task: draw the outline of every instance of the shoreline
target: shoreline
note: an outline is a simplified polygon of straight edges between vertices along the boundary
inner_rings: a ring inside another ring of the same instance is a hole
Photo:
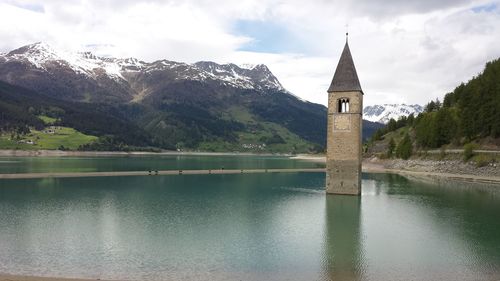
[[[323,154],[296,154],[298,155],[290,156],[290,159],[299,160],[309,161],[313,162],[322,163],[326,163],[326,156]]]
[[[24,179],[47,178],[58,178],[91,177],[104,177],[127,176],[164,176],[171,175],[169,176],[182,175],[197,175],[220,174],[244,174],[267,173],[296,173],[307,172],[311,173],[325,172],[325,168],[314,168],[292,169],[285,169],[224,169],[202,170],[163,170],[155,171],[157,170],[145,171],[120,171],[98,172],[64,172],[42,173],[24,173],[4,174],[0,174],[0,179]]]
[[[454,163],[447,164],[452,167],[444,170],[432,166],[432,164],[440,163],[443,161],[425,160],[402,160],[398,159],[384,160],[376,158],[364,158],[362,164],[362,172],[369,173],[386,173],[397,174],[405,176],[438,180],[447,179],[481,183],[500,184],[500,169],[495,168],[493,173],[491,172],[484,174],[478,173],[479,169],[473,169],[465,172],[458,169]],[[290,159],[308,161],[319,163],[326,163],[326,159],[324,154],[300,154],[296,155],[284,154],[274,154],[268,153],[264,154],[252,153],[218,152],[179,152],[175,151],[155,152],[127,152],[105,151],[70,151],[48,150],[0,150],[0,157],[69,157],[73,156],[88,157],[103,157],[110,156],[123,157],[146,156],[260,156],[289,157]],[[72,177],[91,177],[114,176],[137,176],[156,175],[155,170],[150,174],[146,171],[110,171],[104,172],[33,173],[5,174],[0,174],[0,179],[43,178],[51,177],[55,178]],[[158,175],[201,174],[231,174],[242,173],[285,172],[324,172],[324,168],[320,169],[258,169],[236,170],[184,170],[180,174],[178,170],[170,170],[158,171]],[[425,163],[410,164],[413,162],[423,162]]]
[[[500,184],[500,176],[485,176],[465,174],[448,173],[440,172],[416,171],[399,169],[395,169],[387,168],[380,164],[376,164],[364,163],[367,161],[363,161],[363,172],[370,173],[385,173],[396,174],[404,176],[408,178],[428,179],[441,180],[445,180],[445,179],[462,181],[479,183],[490,184]]]
[[[468,173],[450,172],[427,170],[411,170],[403,168],[391,168],[391,166],[398,166],[393,163],[389,163],[386,161],[374,158],[364,158],[362,164],[362,172],[369,173],[383,173],[398,174],[403,176],[421,179],[425,179],[442,180],[446,179],[489,184],[500,184],[500,170],[498,175],[476,175]],[[292,156],[291,159],[296,159],[321,163],[326,163],[326,159],[324,155],[305,155],[301,154],[301,155]],[[391,160],[394,162],[398,162],[399,166],[406,166],[408,160]]]
[[[6,274],[0,273],[0,281],[86,281],[97,280],[104,281],[104,280],[98,279],[73,278],[63,277],[54,277],[34,276],[22,275]],[[113,281],[111,280],[105,280],[106,281]]]
[[[137,151],[132,151],[128,152],[122,151],[73,151],[51,150],[4,150],[0,149],[0,157],[73,157],[77,156],[82,157],[95,157],[118,156],[128,157],[133,156],[275,156],[294,157],[290,154],[270,153],[235,152],[202,152],[180,151],[165,151],[159,152]]]
[[[232,174],[245,174],[268,173],[324,173],[326,168],[304,168],[302,169],[229,169],[223,170],[219,169],[207,170],[181,170],[141,171],[120,171],[98,172],[66,172],[44,173],[28,173],[0,174],[0,179],[26,179],[49,178],[67,178],[90,177],[105,177],[128,176],[164,176],[187,175]],[[489,184],[500,184],[500,177],[494,176],[485,176],[449,173],[420,171],[416,171],[386,168],[379,164],[367,163],[363,162],[362,173],[383,173],[398,174],[407,177],[440,180],[446,179]]]

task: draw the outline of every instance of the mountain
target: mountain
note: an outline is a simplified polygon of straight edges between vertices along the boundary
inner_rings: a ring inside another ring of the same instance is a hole
[[[81,132],[91,135],[105,136],[106,135],[112,135],[117,142],[139,147],[153,146],[152,136],[144,130],[128,120],[124,114],[120,113],[106,105],[100,104],[79,103],[59,100],[27,89],[0,81],[0,133],[3,131],[21,131],[28,126],[41,130],[44,126],[44,122],[37,116],[42,115],[47,115],[60,118],[57,125],[65,126],[74,128]]]
[[[411,114],[415,114],[415,117],[425,109],[421,106],[416,104],[412,105],[400,104],[385,104],[381,105],[366,106],[363,111],[363,118],[372,122],[376,122],[380,123],[387,124],[391,118],[397,120],[402,116],[407,116]]]
[[[90,104],[108,114],[135,125],[150,134],[154,145],[168,149],[229,150],[243,151],[255,148],[265,151],[291,152],[296,151],[320,150],[324,143],[326,132],[326,110],[324,106],[300,100],[284,89],[277,79],[265,65],[239,66],[232,64],[218,64],[211,62],[200,62],[193,64],[180,63],[161,59],[150,63],[131,58],[123,59],[98,57],[88,52],[75,54],[56,50],[43,43],[36,43],[0,55],[0,80],[32,91],[58,101],[65,101],[77,104]],[[63,123],[67,116],[57,116]]]
[[[44,43],[36,43],[22,47],[0,56],[0,80],[16,85],[22,86],[61,98],[75,101],[98,102],[135,102],[155,93],[167,85],[181,81],[196,81],[208,83],[223,87],[230,87],[247,90],[254,90],[262,92],[273,91],[286,92],[277,79],[265,65],[248,66],[242,67],[232,64],[221,65],[211,62],[200,62],[193,64],[180,63],[166,60],[161,60],[148,63],[133,58],[119,59],[94,56],[91,52],[72,53],[56,50]]]
[[[137,146],[144,145],[172,149],[231,151],[305,152],[323,150],[326,138],[326,107],[299,99],[285,89],[266,65],[242,66],[209,62],[199,62],[191,64],[162,60],[146,62],[133,58],[122,59],[97,56],[89,52],[73,53],[57,50],[43,43],[34,43],[0,55],[0,79],[9,90],[9,101],[13,101],[12,95],[19,89],[35,99],[32,103],[26,98],[21,102],[5,104],[10,108],[17,108],[19,112],[42,112],[58,119],[63,124],[80,128],[84,132],[98,136],[106,140],[106,148],[110,142]],[[367,135],[372,133],[377,124],[366,123],[364,130]],[[114,131],[110,120],[128,130]],[[99,149],[99,144],[91,149]],[[95,113],[98,118],[91,117]]]

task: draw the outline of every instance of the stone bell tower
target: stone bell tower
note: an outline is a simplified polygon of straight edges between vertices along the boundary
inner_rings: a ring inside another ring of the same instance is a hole
[[[328,91],[328,115],[326,169],[326,193],[341,194],[360,195],[361,191],[361,172],[362,150],[362,122],[363,94],[348,44],[347,37],[346,42],[332,81]]]

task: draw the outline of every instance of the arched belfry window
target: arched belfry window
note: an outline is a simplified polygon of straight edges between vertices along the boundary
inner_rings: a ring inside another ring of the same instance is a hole
[[[345,98],[340,98],[339,100],[338,98],[338,103],[337,108],[339,113],[345,113],[349,112],[349,99]]]

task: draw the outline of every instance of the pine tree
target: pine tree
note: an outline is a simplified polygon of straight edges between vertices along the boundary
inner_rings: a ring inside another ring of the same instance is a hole
[[[409,159],[411,156],[413,151],[412,144],[410,137],[408,133],[406,133],[404,137],[399,143],[396,150],[396,156],[405,160]]]
[[[435,105],[435,109],[436,111],[440,110],[442,105],[439,99],[440,98],[436,98]]]
[[[396,147],[396,145],[394,139],[391,137],[387,147],[387,156],[388,158],[392,158],[394,151]]]
[[[429,113],[434,111],[436,109],[436,105],[434,101],[432,101],[428,103],[425,108],[425,112]]]
[[[411,113],[407,118],[407,125],[409,126],[413,126],[415,119],[414,113]]]
[[[388,123],[386,127],[387,128],[387,132],[389,132],[393,131],[397,129],[397,123],[395,119],[391,118]]]

